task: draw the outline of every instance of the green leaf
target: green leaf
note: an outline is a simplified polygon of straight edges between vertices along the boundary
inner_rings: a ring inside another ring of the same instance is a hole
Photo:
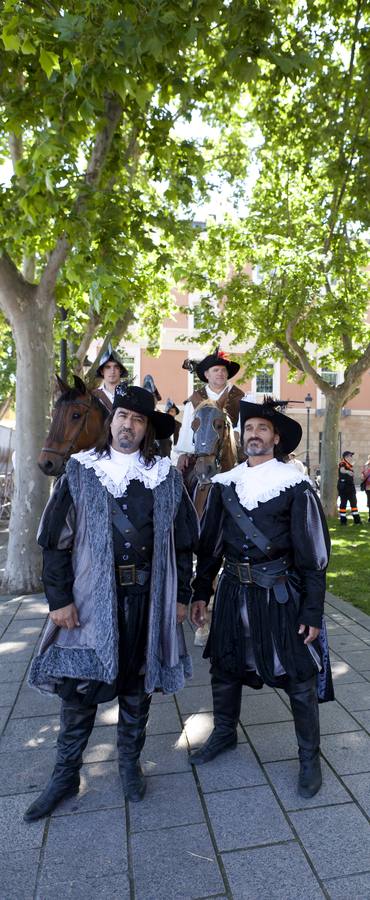
[[[3,30],[1,35],[4,45],[6,51],[18,51],[20,47],[20,40],[17,34],[7,31],[6,26]]]
[[[30,54],[35,54],[36,52],[36,48],[35,46],[27,35],[21,46],[21,49],[22,53],[27,55]]]
[[[60,69],[59,58],[56,54],[41,48],[39,58],[40,64],[49,80],[53,70]]]

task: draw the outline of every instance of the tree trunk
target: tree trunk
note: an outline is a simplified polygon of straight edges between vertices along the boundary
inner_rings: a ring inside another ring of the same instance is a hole
[[[338,455],[338,439],[341,410],[343,403],[342,395],[331,394],[326,396],[326,409],[323,428],[322,441],[322,447],[320,467],[321,475],[321,499],[326,516],[336,516],[337,504]]]
[[[37,466],[37,459],[45,437],[51,392],[50,388],[53,360],[53,321],[54,305],[52,297],[43,297],[40,286],[30,303],[26,307],[20,305],[11,317],[17,355],[15,488],[11,512],[7,561],[1,591],[8,593],[14,592],[23,593],[41,590],[41,553],[36,541],[36,534],[40,517],[50,492],[50,482]]]

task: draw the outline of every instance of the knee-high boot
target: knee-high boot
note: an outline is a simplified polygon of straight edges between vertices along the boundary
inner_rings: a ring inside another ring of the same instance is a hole
[[[86,707],[63,700],[60,717],[60,731],[57,741],[57,755],[56,764],[51,779],[42,793],[31,805],[27,810],[24,816],[25,821],[30,822],[46,816],[51,813],[61,800],[78,793],[80,782],[79,770],[82,764],[82,755],[94,725],[97,706],[93,705]]]
[[[300,768],[298,782],[298,793],[304,797],[313,797],[321,787],[322,781],[319,750],[320,746],[320,736],[319,713],[316,686],[316,676],[312,678],[304,682],[291,681],[286,690],[289,695],[293,716],[299,751]]]
[[[212,675],[211,683],[212,687],[214,724],[214,728],[210,736],[204,745],[190,754],[191,762],[198,765],[208,762],[224,751],[236,747],[237,743],[237,726],[240,713],[242,690],[242,682],[235,679],[230,679],[227,675],[223,678],[219,675]]]
[[[146,789],[146,783],[140,763],[140,754],[145,742],[147,724],[151,700],[151,695],[146,694],[143,689],[136,694],[122,695],[118,696],[119,704],[119,717],[117,731],[117,740],[119,763],[119,770],[125,797],[134,802],[141,800],[144,796]]]

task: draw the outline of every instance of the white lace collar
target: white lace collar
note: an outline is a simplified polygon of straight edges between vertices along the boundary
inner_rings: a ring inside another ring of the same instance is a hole
[[[87,468],[93,468],[97,477],[107,490],[116,498],[121,497],[131,480],[137,480],[143,483],[146,488],[153,489],[166,478],[171,467],[170,457],[155,457],[155,463],[150,467],[146,467],[139,451],[131,454],[123,454],[111,448],[111,457],[104,457],[98,458],[94,450],[82,451],[71,457]]]
[[[229,485],[234,482],[237,495],[243,507],[250,510],[257,507],[258,503],[264,503],[278,496],[282,492],[291,487],[304,481],[311,483],[309,477],[303,473],[293,464],[286,464],[273,459],[251,468],[244,462],[228,472],[217,475],[212,478],[213,482]]]

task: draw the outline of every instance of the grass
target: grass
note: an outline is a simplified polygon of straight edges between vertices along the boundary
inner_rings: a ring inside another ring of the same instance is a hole
[[[361,525],[354,526],[350,518],[346,527],[341,526],[338,520],[333,518],[328,521],[332,544],[331,557],[327,575],[327,589],[332,593],[370,614],[370,588],[369,565],[370,537],[370,526],[365,519],[365,513]]]

